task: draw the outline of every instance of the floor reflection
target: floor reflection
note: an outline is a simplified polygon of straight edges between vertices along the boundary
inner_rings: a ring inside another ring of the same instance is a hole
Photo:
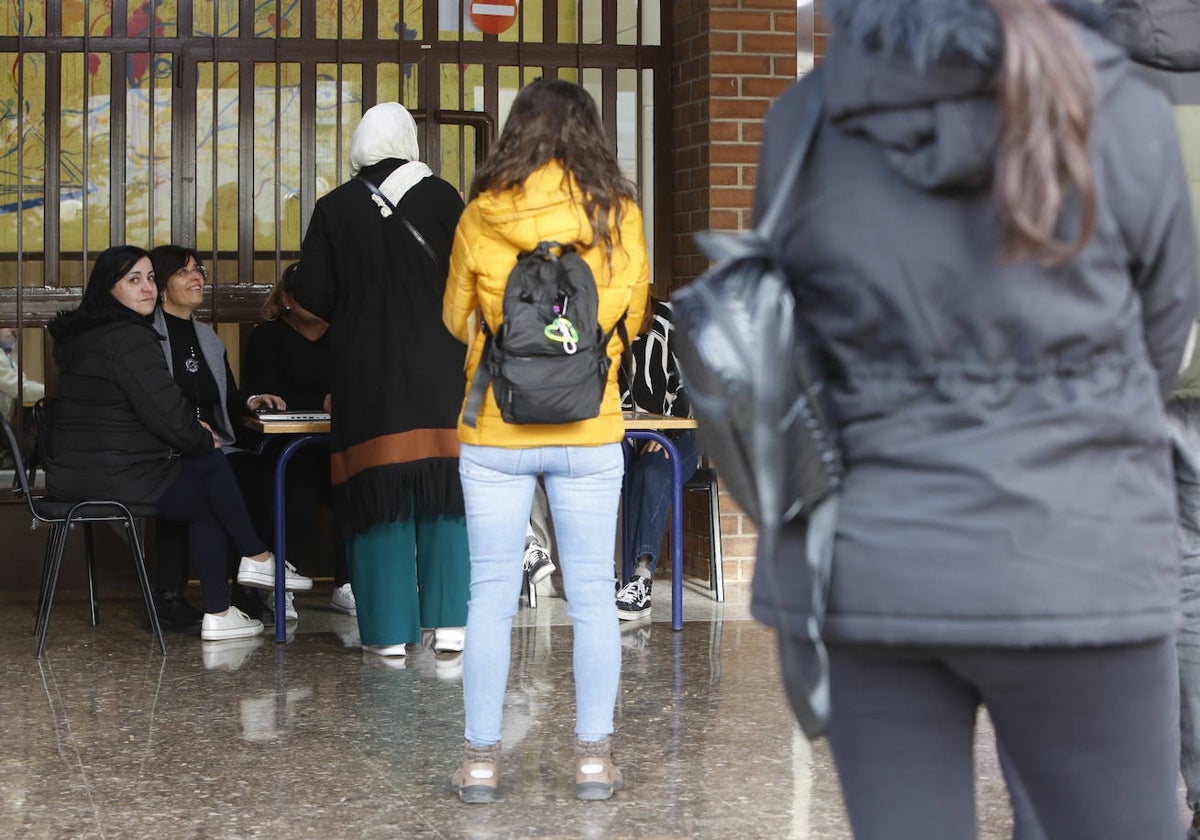
[[[501,800],[490,807],[464,807],[447,790],[461,744],[461,655],[436,655],[429,645],[411,646],[407,658],[385,659],[360,652],[355,620],[328,609],[328,593],[301,594],[290,643],[277,645],[267,637],[210,645],[193,638],[169,636],[169,656],[158,656],[136,600],[105,599],[102,626],[91,628],[84,599],[68,595],[56,606],[47,656],[40,664],[33,656],[32,599],[0,599],[1,666],[0,837],[92,838],[457,837],[849,838],[827,747],[808,744],[792,725],[779,686],[772,635],[748,617],[745,587],[732,586],[726,604],[715,604],[702,590],[685,589],[685,630],[670,631],[668,599],[655,599],[656,618],[622,625],[623,675],[617,705],[617,758],[626,771],[627,788],[608,803],[579,803],[574,799],[571,752],[573,715],[572,636],[562,599],[546,587],[535,610],[522,604],[514,630],[510,684],[505,708]],[[980,737],[981,838],[1007,838],[1007,809],[985,730]]]

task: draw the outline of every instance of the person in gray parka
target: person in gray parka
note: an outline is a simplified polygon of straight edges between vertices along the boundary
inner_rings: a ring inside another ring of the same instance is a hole
[[[1046,838],[1175,840],[1183,835],[1175,791],[1178,755],[1174,640],[1178,619],[1178,523],[1164,403],[1176,379],[1200,296],[1189,194],[1171,111],[1163,96],[1133,76],[1123,50],[1101,34],[1100,8],[1088,0],[827,0],[832,32],[823,63],[783,95],[768,114],[756,200],[759,218],[774,193],[809,96],[822,96],[826,110],[776,246],[829,363],[829,389],[840,423],[847,474],[841,494],[826,625],[831,681],[830,740],[856,839],[975,837],[972,745],[978,708],[986,705],[1009,769],[1023,785],[1035,819]],[[754,615],[803,641],[809,616],[803,524],[786,527],[780,549],[781,612],[756,574]]]
[[[1188,840],[1200,840],[1200,356],[1194,334],[1185,353],[1185,367],[1171,395],[1167,409],[1169,428],[1175,447],[1176,484],[1181,526],[1182,557],[1179,569],[1183,618],[1177,645],[1180,685],[1181,769],[1185,784],[1187,806],[1193,811]],[[1181,99],[1200,86],[1200,0],[1104,0],[1113,24],[1114,37],[1128,49],[1131,58],[1142,66],[1139,74],[1152,84],[1161,87],[1170,99]],[[1179,72],[1191,72],[1191,76],[1179,76]]]

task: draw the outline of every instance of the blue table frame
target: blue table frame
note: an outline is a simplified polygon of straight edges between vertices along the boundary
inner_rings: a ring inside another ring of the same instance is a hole
[[[275,642],[286,642],[286,588],[278,583],[286,580],[285,564],[287,555],[286,524],[286,469],[291,458],[296,451],[306,446],[321,443],[328,443],[329,433],[302,433],[287,440],[277,456],[274,471],[273,504],[275,575],[276,586],[274,588]]]
[[[661,444],[666,452],[672,469],[672,478],[670,543],[672,578],[672,615],[671,626],[673,630],[682,630],[683,625],[682,610],[682,585],[683,571],[682,530],[683,489],[686,478],[683,474],[678,451],[672,440],[665,431],[647,428],[626,428],[625,438],[656,441]],[[630,581],[633,569],[631,538],[631,520],[628,514],[628,484],[624,483],[622,493],[624,514],[622,518],[623,527],[622,542],[623,568],[622,583]]]
[[[246,418],[246,426],[263,433],[267,441],[276,435],[288,436],[276,458],[274,469],[273,507],[275,570],[275,641],[286,642],[286,588],[277,584],[286,579],[286,472],[289,461],[296,451],[308,445],[329,442],[328,423],[264,423],[256,418]],[[695,421],[639,414],[626,416],[625,438],[658,441],[667,452],[672,468],[671,525],[670,545],[672,576],[672,630],[682,630],[682,565],[683,561],[682,530],[683,489],[686,478],[683,474],[678,451],[665,429],[652,427],[659,423],[672,428],[695,428]],[[632,573],[632,563],[628,517],[623,517],[623,581],[627,583]],[[627,488],[623,488],[623,496],[627,495]]]

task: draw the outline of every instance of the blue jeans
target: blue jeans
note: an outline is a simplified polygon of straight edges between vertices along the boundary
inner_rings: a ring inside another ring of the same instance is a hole
[[[1177,639],[1180,691],[1181,769],[1186,789],[1187,804],[1193,811],[1200,810],[1200,399],[1171,400],[1167,410],[1168,426],[1174,446],[1176,484],[1181,532],[1180,586],[1183,621]]]
[[[480,746],[498,743],[511,656],[511,627],[521,592],[526,528],[538,474],[543,474],[556,533],[559,559],[574,635],[573,663],[576,700],[576,736],[585,741],[599,740],[612,733],[614,709],[620,674],[621,643],[613,591],[613,570],[617,512],[623,477],[623,459],[620,444],[522,449],[461,445],[459,465],[465,503],[471,566],[463,682],[467,741]]]
[[[657,570],[658,556],[671,506],[671,465],[663,449],[651,452],[641,451],[649,441],[635,440],[636,448],[627,443],[630,455],[626,468],[629,491],[627,515],[631,518],[633,557],[637,559],[648,556],[647,564],[652,574]],[[693,432],[685,431],[671,438],[679,453],[684,480],[688,481],[700,463]]]

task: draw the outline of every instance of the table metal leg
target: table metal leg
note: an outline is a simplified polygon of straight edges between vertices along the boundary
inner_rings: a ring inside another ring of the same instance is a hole
[[[672,575],[672,630],[681,630],[683,626],[682,609],[682,583],[683,573],[682,530],[683,490],[684,478],[678,450],[673,441],[668,435],[659,430],[626,430],[626,438],[657,441],[662,445],[668,456],[672,471],[671,522],[671,539],[670,543]],[[628,557],[629,547],[626,541],[624,562],[627,568],[632,559]],[[624,518],[628,518],[628,510],[623,513]]]
[[[285,566],[287,546],[286,537],[286,468],[295,451],[307,445],[328,442],[328,434],[312,434],[299,436],[287,441],[277,457],[274,469],[273,515],[274,529],[275,580],[274,595],[275,629],[275,642],[286,642],[286,570]]]

